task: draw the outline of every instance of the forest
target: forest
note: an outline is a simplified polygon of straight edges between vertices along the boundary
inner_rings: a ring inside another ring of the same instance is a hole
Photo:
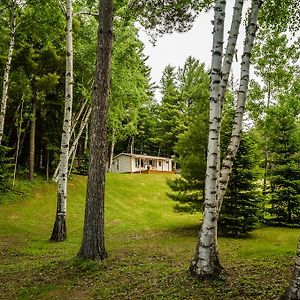
[[[149,299],[300,299],[300,48],[300,7],[297,0],[172,0],[168,1],[140,0],[0,0],[0,96],[0,260],[0,299]],[[159,83],[153,82],[149,64],[139,32],[142,28],[154,45],[163,35],[189,31],[196,20],[209,11],[213,12],[212,28],[211,65],[189,55],[183,65],[165,65]],[[173,158],[173,174],[113,174],[114,157],[121,153]],[[241,64],[238,79],[231,73],[234,60]],[[237,38],[243,38],[243,47],[237,51]],[[160,100],[156,99],[157,91],[162,95]]]

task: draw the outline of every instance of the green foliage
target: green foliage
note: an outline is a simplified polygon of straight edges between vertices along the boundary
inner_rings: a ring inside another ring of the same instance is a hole
[[[80,162],[79,168],[78,166],[76,169],[76,173],[82,175],[86,175],[88,174],[89,164],[90,155],[87,153],[83,153],[85,154],[81,157]]]
[[[266,120],[269,124],[268,129],[268,133],[271,137],[270,142],[270,148],[271,154],[269,175],[270,173],[270,207],[268,210],[275,222],[291,224],[296,224],[300,225],[300,169],[299,165],[300,161],[299,153],[300,147],[299,140],[297,140],[296,136],[300,124],[296,120],[296,115],[292,108],[287,105],[279,105],[274,107],[270,110]]]
[[[236,237],[241,237],[246,236],[258,226],[259,209],[261,206],[262,198],[259,194],[259,191],[257,185],[257,168],[258,156],[257,145],[251,133],[243,133],[238,153],[234,163],[234,165],[227,191],[221,211],[218,226],[219,231],[222,235]]]
[[[0,145],[0,195],[2,192],[2,194],[8,191],[11,187],[11,162],[11,158],[9,158],[7,154],[9,153],[10,148]]]
[[[202,11],[208,8],[212,2],[211,0],[204,0],[200,1],[196,0],[183,0],[167,1],[145,0],[135,0],[129,2],[128,11],[132,11],[134,16],[148,32],[154,41],[155,41],[158,36],[175,31],[183,32],[191,29],[196,16]]]
[[[264,28],[275,30],[279,32],[283,32],[288,30],[295,33],[299,30],[300,26],[300,9],[298,0],[265,0],[262,8],[259,19],[259,24]]]
[[[175,208],[179,211],[186,210],[194,211],[201,210],[202,206],[204,183],[205,179],[206,159],[206,150],[208,134],[208,109],[209,102],[206,100],[209,99],[209,77],[204,69],[204,65],[192,58],[188,58],[183,68],[181,68],[177,74],[179,83],[178,94],[181,112],[181,121],[185,126],[180,135],[175,135],[175,151],[178,157],[177,160],[180,170],[181,177],[175,180],[170,186],[174,192],[169,196],[174,200],[178,202]]]
[[[112,66],[112,75],[110,101],[109,122],[110,142],[114,144],[118,142],[117,151],[124,152],[126,146],[121,143],[138,135],[139,113],[149,106],[152,95],[152,90],[149,77],[150,71],[145,62],[146,60],[142,52],[143,46],[141,42],[138,38],[137,30],[132,23],[125,23],[122,21],[115,21],[115,36]]]

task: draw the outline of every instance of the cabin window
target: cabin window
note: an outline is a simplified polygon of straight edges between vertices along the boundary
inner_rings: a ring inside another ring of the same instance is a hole
[[[159,161],[159,167],[161,167],[162,163],[163,162]]]
[[[135,161],[135,165],[137,168],[140,167],[140,162],[138,158],[136,158]]]
[[[119,170],[119,159],[117,159],[117,170]]]

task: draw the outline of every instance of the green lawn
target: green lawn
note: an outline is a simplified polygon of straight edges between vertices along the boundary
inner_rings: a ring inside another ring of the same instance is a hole
[[[141,174],[127,175],[109,174],[107,180],[106,209],[106,245],[109,257],[106,261],[97,263],[79,261],[74,258],[80,246],[82,230],[86,184],[86,177],[76,176],[69,182],[69,193],[67,223],[68,231],[68,241],[61,243],[52,243],[48,241],[53,226],[56,202],[56,185],[52,183],[38,183],[30,196],[23,198],[17,197],[13,202],[0,205],[0,299],[268,299],[277,299],[289,282],[299,230],[284,228],[262,228],[257,230],[247,239],[239,239],[219,238],[220,257],[225,270],[220,281],[200,282],[190,277],[187,270],[194,251],[201,215],[176,214],[173,210],[174,203],[165,195],[168,190],[166,183],[167,176],[155,174],[151,175]]]

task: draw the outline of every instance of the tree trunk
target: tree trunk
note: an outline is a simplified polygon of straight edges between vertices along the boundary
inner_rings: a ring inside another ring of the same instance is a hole
[[[21,135],[22,131],[23,115],[24,97],[24,95],[22,98],[21,109],[20,113],[19,126],[17,134],[17,141],[15,157],[15,161],[13,177],[13,184],[12,184],[14,187],[15,183],[16,176],[18,161],[20,145]]]
[[[288,288],[285,293],[281,298],[281,299],[286,300],[299,300],[300,298],[300,238],[299,240],[297,250],[296,258],[293,275],[290,286]]]
[[[81,108],[77,115],[75,116],[74,117],[72,121],[70,136],[72,136],[79,120],[83,112],[85,107],[88,102],[88,100],[86,100],[81,107]]]
[[[69,157],[71,157],[71,156],[77,148],[78,143],[84,129],[87,126],[91,112],[92,108],[90,106],[84,117],[80,125],[79,131],[72,144],[70,148],[69,149]],[[55,170],[54,174],[52,178],[53,180],[57,181],[58,177],[58,174],[60,166],[60,162],[59,161],[58,165]]]
[[[134,154],[134,136],[131,137],[131,142],[130,153],[133,154]]]
[[[4,132],[4,128],[6,111],[8,95],[9,77],[10,72],[11,64],[14,48],[15,40],[16,28],[16,24],[17,16],[16,11],[17,5],[16,1],[13,1],[12,14],[12,26],[10,36],[10,41],[9,46],[8,55],[6,63],[4,70],[3,82],[2,95],[0,111],[0,144],[1,146]]]
[[[113,5],[112,0],[99,0],[99,17],[98,40],[96,67],[96,73],[94,85],[91,128],[90,162],[88,176],[87,196],[86,200],[85,215],[82,244],[78,254],[80,258],[96,260],[104,260],[107,256],[104,241],[104,202],[105,182],[107,151],[107,137],[108,115],[108,104],[112,47],[113,27],[112,23],[113,17]]]
[[[220,85],[220,93],[219,97],[220,105],[220,119],[222,124],[222,119],[223,105],[227,88],[230,73],[235,52],[237,39],[238,37],[241,22],[242,18],[242,14],[244,1],[242,0],[236,0],[234,6],[232,19],[225,54],[222,65],[222,79]],[[221,125],[220,123],[219,138],[218,142],[217,165],[218,179],[217,186],[219,186],[220,171],[221,165]]]
[[[114,127],[112,130],[112,137],[111,146],[110,153],[109,166],[108,171],[111,172],[112,172],[112,166],[114,153],[115,143],[115,133],[116,131]]]
[[[70,133],[72,112],[73,90],[73,52],[72,29],[72,0],[67,0],[66,18],[67,22],[66,29],[66,69],[65,92],[65,104],[62,135],[60,158],[60,166],[58,174],[57,189],[57,207],[55,223],[50,240],[55,241],[64,241],[66,238],[66,215],[67,193],[68,167]]]
[[[30,139],[30,143],[29,162],[29,180],[32,181],[34,180],[35,160],[35,144],[36,124],[36,94],[34,90],[34,93],[32,103],[32,111],[31,120]]]
[[[75,147],[73,153],[69,155],[70,158],[72,154],[72,156],[71,161],[69,169],[68,176],[70,176],[72,172],[74,162],[77,151],[78,145],[78,140],[75,145]]]
[[[239,147],[241,136],[242,128],[242,124],[245,106],[246,99],[249,81],[250,59],[254,41],[257,29],[257,21],[258,13],[263,1],[259,0],[253,0],[252,3],[251,10],[248,22],[246,29],[246,35],[244,43],[244,48],[242,58],[241,67],[240,84],[239,88],[235,114],[230,142],[227,149],[226,155],[222,163],[220,174],[218,194],[217,196],[218,200],[218,211],[220,212],[223,200],[225,195],[232,170],[234,160],[236,156]]]
[[[214,15],[213,48],[212,52],[210,102],[210,120],[208,144],[207,164],[205,188],[204,214],[202,227],[200,231],[195,255],[190,266],[190,270],[193,275],[200,278],[208,278],[217,277],[222,269],[218,258],[216,234],[217,226],[217,201],[216,197],[217,191],[217,162],[218,142],[220,126],[220,108],[219,95],[221,76],[221,72],[223,48],[224,25],[226,1],[218,0],[215,2]]]
[[[86,126],[85,134],[84,147],[84,154],[88,153],[87,152],[88,146],[89,130],[89,123],[87,123]]]

